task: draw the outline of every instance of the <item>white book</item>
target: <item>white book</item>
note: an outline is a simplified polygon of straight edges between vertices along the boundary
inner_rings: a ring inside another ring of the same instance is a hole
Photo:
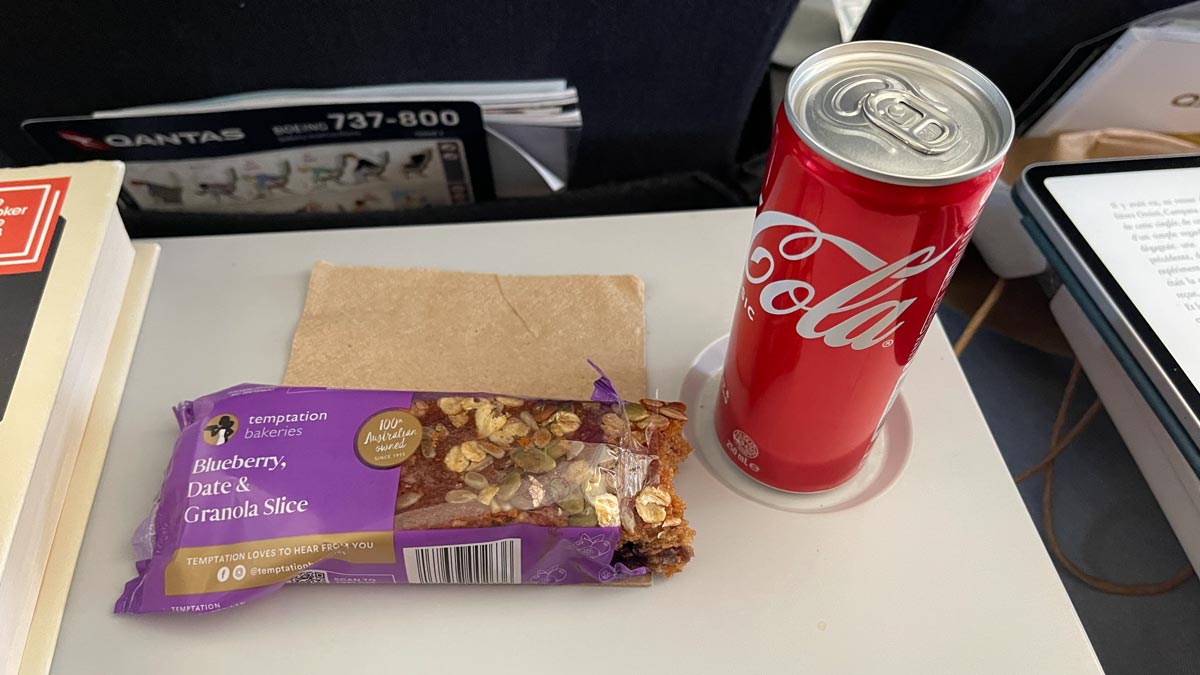
[[[135,260],[112,342],[103,369],[95,402],[91,410],[61,515],[56,528],[51,551],[21,663],[19,675],[45,675],[49,672],[72,579],[124,390],[154,277],[160,250],[159,244],[136,243]]]
[[[0,474],[0,674],[11,675],[19,665],[62,510],[134,260],[134,251],[116,207],[125,167],[114,161],[0,170],[0,303],[5,317],[0,326],[0,446],[6,463]]]

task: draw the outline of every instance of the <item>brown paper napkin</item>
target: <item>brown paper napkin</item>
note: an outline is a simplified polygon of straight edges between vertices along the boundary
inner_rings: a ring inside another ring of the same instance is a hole
[[[313,267],[304,310],[295,334],[284,383],[290,385],[429,391],[483,392],[582,400],[591,396],[595,373],[585,361],[590,358],[602,367],[626,400],[645,397],[644,287],[637,276],[513,276],[428,270],[336,266],[322,261]]]

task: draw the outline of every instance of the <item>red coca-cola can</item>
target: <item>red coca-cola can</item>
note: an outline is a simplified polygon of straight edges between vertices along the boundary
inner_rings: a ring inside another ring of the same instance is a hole
[[[975,223],[999,173],[1015,129],[1011,109],[999,89],[978,71],[940,52],[907,44],[863,41],[837,45],[811,56],[792,72],[779,113],[732,328],[716,412],[716,432],[728,456],[751,477],[770,486],[794,493],[833,489],[853,476],[866,458],[966,246]]]

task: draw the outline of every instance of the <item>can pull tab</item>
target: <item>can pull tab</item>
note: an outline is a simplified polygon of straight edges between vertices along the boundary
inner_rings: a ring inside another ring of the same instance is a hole
[[[869,93],[863,102],[863,109],[868,120],[873,124],[910,147],[925,154],[934,155],[944,153],[958,143],[960,135],[959,128],[951,118],[924,99],[908,91],[893,89],[882,89]]]

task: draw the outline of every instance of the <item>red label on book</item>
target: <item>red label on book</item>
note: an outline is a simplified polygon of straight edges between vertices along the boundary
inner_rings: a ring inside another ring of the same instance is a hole
[[[43,268],[58,221],[69,181],[67,177],[24,181],[0,182],[0,275],[7,275],[37,272]]]

